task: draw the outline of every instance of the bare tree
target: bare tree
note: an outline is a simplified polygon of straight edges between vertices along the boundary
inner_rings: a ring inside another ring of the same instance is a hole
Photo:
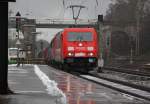
[[[124,26],[124,23],[132,23],[136,24],[137,31],[138,32],[134,34],[137,34],[135,44],[136,42],[136,50],[137,54],[141,53],[142,55],[145,51],[146,52],[150,51],[150,45],[147,44],[150,44],[150,35],[149,37],[150,31],[150,27],[149,29],[150,21],[150,1],[148,0],[116,0],[116,3],[114,4],[110,4],[109,9],[105,18],[105,20],[109,21],[113,21],[116,24],[122,26]]]

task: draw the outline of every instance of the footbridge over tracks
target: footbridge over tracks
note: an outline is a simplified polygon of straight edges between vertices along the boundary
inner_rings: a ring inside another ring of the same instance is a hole
[[[74,23],[74,20],[64,20],[56,19],[58,20],[50,19],[46,20],[48,19],[44,20],[36,20],[36,27],[39,28],[60,28],[75,27],[95,27],[96,29],[97,25],[97,20],[93,19],[94,20],[85,20],[81,19],[77,21],[77,24]]]
[[[79,19],[76,21],[76,25],[75,22],[73,19],[30,19],[23,17],[22,17],[20,22],[20,26],[31,24],[29,25],[35,25],[36,28],[63,28],[76,26],[77,27],[97,27],[98,25],[98,20],[96,19]],[[112,25],[119,28],[121,27],[119,25],[123,24],[125,26],[123,27],[128,27],[132,25],[135,25],[135,22],[130,21],[126,22],[123,22],[119,23],[121,22],[109,21],[104,21],[103,24],[103,26],[112,26]],[[8,22],[9,26],[8,24],[9,28],[16,28],[16,17],[9,17]]]
[[[33,19],[21,18],[21,27],[25,25],[29,25],[30,24],[35,25],[36,28],[60,28],[75,27],[95,27],[95,29],[98,25],[97,24],[97,19],[90,19],[92,20],[86,19],[81,19],[77,20],[77,24],[75,24],[73,19],[69,19],[63,20],[65,19],[61,20],[63,19]],[[9,28],[16,28],[16,21],[15,17],[10,17],[9,20]]]

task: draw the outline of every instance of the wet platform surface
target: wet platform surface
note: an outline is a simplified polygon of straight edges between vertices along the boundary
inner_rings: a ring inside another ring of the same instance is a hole
[[[46,88],[38,77],[35,73],[34,70],[34,66],[32,65],[24,65],[24,67],[18,67],[18,68],[14,65],[8,67],[8,81],[9,87],[14,93],[15,94],[4,95],[0,95],[0,104],[60,104],[62,103],[57,103],[58,98],[47,93]]]
[[[149,101],[147,101],[130,96],[123,93],[121,93],[117,91],[111,90],[113,89],[107,88],[102,86],[88,81],[77,77],[72,75],[65,72],[60,71],[55,69],[51,67],[45,66],[39,66],[42,71],[52,80],[54,80],[58,83],[58,87],[66,94],[67,98],[68,104],[149,104]]]
[[[41,65],[36,68],[34,65],[26,65],[23,67],[16,68],[15,66],[9,66],[8,77],[9,88],[15,92],[15,94],[7,95],[0,95],[0,104],[66,104],[60,97],[61,96],[55,96],[54,93],[58,91],[50,91],[49,93],[47,86],[44,85],[47,84],[49,88],[49,90],[54,89],[58,89],[52,87],[56,85],[55,84],[50,82],[53,82],[53,80],[58,83],[58,87],[60,91],[62,91],[65,95],[67,100],[67,104],[145,104],[149,104],[149,101],[144,100],[133,97],[119,92],[88,81],[69,74],[45,65]],[[45,79],[49,79],[47,81],[43,80],[48,83],[43,83],[42,78],[41,78],[37,75],[36,74],[35,70],[37,71],[39,75]]]

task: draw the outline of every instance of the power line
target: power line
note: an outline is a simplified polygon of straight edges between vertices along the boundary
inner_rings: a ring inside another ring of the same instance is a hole
[[[82,8],[85,8],[85,6],[79,5],[71,5],[68,7],[72,9],[73,17],[74,21],[75,19],[75,24],[77,24],[77,20],[80,14]],[[74,8],[79,8],[79,10],[77,14],[77,16],[75,16],[75,12]]]
[[[96,0],[96,3],[98,7],[98,1]]]

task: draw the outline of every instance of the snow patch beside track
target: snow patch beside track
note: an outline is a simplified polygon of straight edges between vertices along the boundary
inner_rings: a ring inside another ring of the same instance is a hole
[[[48,94],[52,95],[53,96],[60,97],[59,101],[56,101],[62,104],[67,104],[66,95],[57,87],[57,83],[54,81],[49,79],[49,77],[41,71],[39,67],[36,65],[34,65],[34,70],[37,75],[39,78],[47,88]]]

